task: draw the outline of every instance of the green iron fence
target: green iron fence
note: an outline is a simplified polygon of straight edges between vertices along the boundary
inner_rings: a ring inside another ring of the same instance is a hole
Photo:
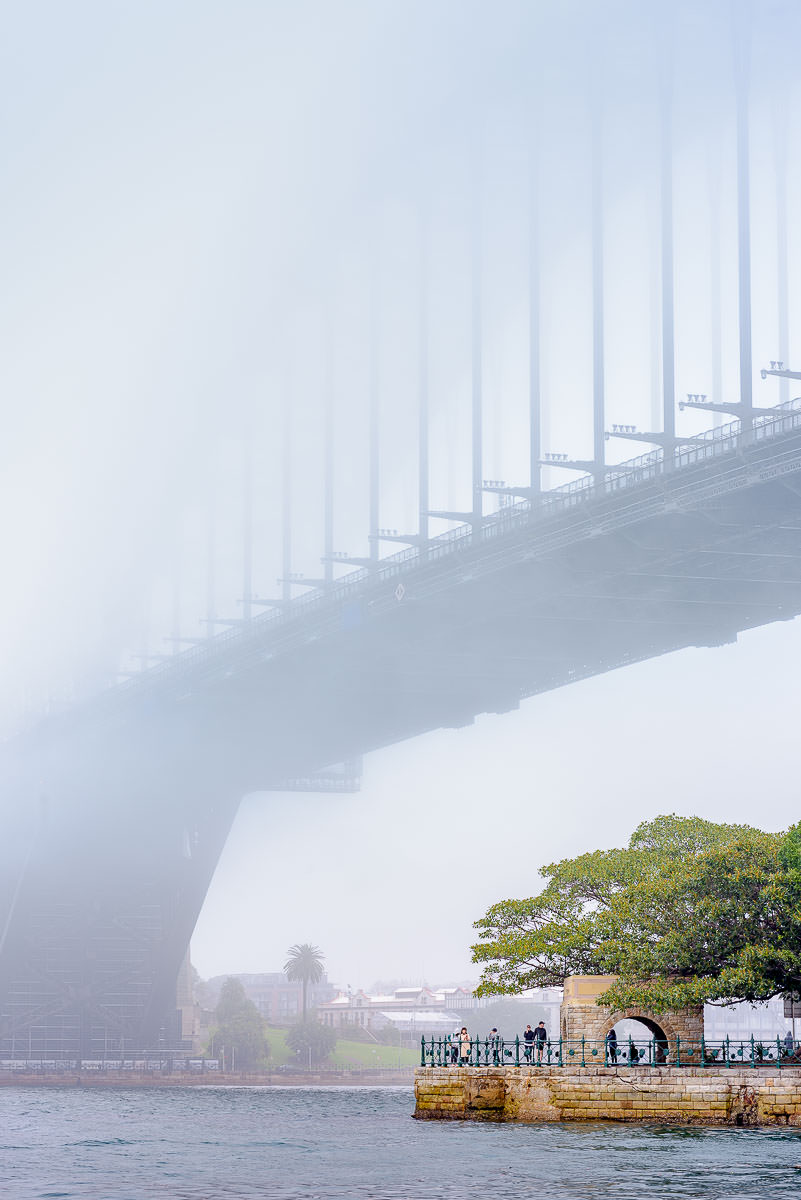
[[[420,1066],[567,1067],[583,1066],[630,1067],[685,1067],[690,1066],[720,1068],[770,1066],[774,1067],[801,1066],[801,1046],[780,1038],[712,1041],[703,1038],[693,1041],[680,1038],[646,1040],[627,1038],[615,1043],[585,1039],[548,1039],[531,1043],[517,1035],[513,1040],[489,1037],[469,1039],[469,1044],[455,1037],[429,1038],[422,1036]]]

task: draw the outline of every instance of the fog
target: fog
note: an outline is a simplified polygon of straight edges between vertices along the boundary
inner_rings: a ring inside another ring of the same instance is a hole
[[[0,720],[6,734],[95,692],[249,613],[249,603],[293,590],[278,577],[322,575],[327,412],[333,412],[334,551],[368,557],[370,398],[379,396],[380,528],[417,531],[421,303],[426,315],[431,510],[471,509],[471,322],[480,290],[483,477],[525,486],[528,481],[530,213],[535,195],[540,239],[542,451],[592,457],[591,167],[593,127],[602,129],[606,422],[661,428],[659,227],[660,97],[672,89],[677,392],[738,399],[734,62],[743,47],[750,77],[754,404],[771,405],[796,393],[758,374],[774,358],[800,369],[801,236],[791,200],[801,189],[801,83],[797,55],[801,10],[793,0],[690,3],[369,0],[56,4],[32,1],[0,16],[4,220],[2,224],[2,547]],[[636,823],[666,810],[781,828],[796,820],[798,620],[754,630],[722,649],[681,651],[526,700],[520,709],[370,753],[357,794],[259,793],[245,798],[196,928],[191,953],[201,975],[280,969],[290,943],[308,940],[322,947],[331,979],[367,988],[375,979],[469,980],[471,925],[492,902],[536,890],[538,864],[626,841]],[[781,313],[776,195],[790,196],[789,309]],[[689,410],[676,416],[682,434],[708,429],[721,418]],[[649,445],[607,442],[609,463],[649,451]],[[282,541],[282,504],[291,499],[291,557]],[[542,486],[557,487],[575,476],[546,466]],[[432,517],[432,535],[451,524]]]

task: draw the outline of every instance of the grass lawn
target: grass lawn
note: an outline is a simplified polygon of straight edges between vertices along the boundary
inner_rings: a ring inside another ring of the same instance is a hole
[[[402,1067],[418,1065],[419,1061],[419,1051],[404,1048],[400,1050],[396,1047],[338,1039],[334,1052],[328,1058],[325,1065],[336,1068],[361,1067],[381,1067],[388,1068],[397,1067],[399,1062]],[[293,1063],[295,1059],[293,1052],[288,1047],[286,1041],[286,1029],[274,1027],[267,1027],[266,1031],[270,1047],[268,1067],[276,1067]]]
[[[383,1067],[412,1066],[419,1064],[420,1055],[419,1051],[380,1044],[371,1044],[342,1040],[338,1040],[334,1051],[327,1061],[331,1066],[342,1067],[356,1066],[369,1067]]]

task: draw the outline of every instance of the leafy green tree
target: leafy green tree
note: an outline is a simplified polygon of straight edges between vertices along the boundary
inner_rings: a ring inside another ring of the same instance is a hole
[[[335,1047],[337,1038],[334,1029],[321,1024],[317,1021],[304,1019],[293,1026],[288,1032],[286,1038],[287,1044],[304,1064],[311,1058],[312,1063],[320,1063],[331,1054]]]
[[[537,897],[496,903],[476,925],[480,940],[473,948],[473,961],[484,965],[478,994],[512,994],[531,987],[558,985],[570,974],[613,974],[617,980],[598,1002],[624,1008],[641,1003],[655,1012],[699,1002],[765,1001],[774,995],[801,990],[801,825],[783,834],[671,815],[640,824],[626,848],[593,852],[540,869],[546,885]]]
[[[302,1020],[306,1021],[307,1007],[307,985],[320,982],[323,976],[324,970],[323,966],[324,956],[317,946],[307,943],[293,945],[288,951],[288,959],[283,969],[289,982],[300,982],[302,986]]]
[[[229,1062],[245,1070],[257,1070],[264,1066],[269,1052],[269,1044],[265,1036],[263,1021],[255,1005],[247,997],[242,984],[239,980],[229,977],[223,984],[215,1013],[216,1023],[214,1042],[217,1049],[225,1048]]]

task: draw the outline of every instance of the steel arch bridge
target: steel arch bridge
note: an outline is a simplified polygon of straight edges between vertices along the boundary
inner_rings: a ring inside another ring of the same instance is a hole
[[[242,795],[303,779],[310,788],[323,768],[428,730],[466,725],[479,713],[513,710],[524,697],[683,647],[718,645],[735,640],[739,631],[801,614],[801,402],[755,419],[747,431],[739,421],[715,430],[699,445],[638,458],[600,486],[590,480],[502,510],[479,528],[469,526],[383,561],[378,567],[212,640],[67,713],[53,717],[2,748],[4,819],[0,961],[0,1052],[44,1051],[74,1053],[180,1043],[174,986],[191,933]]]
[[[243,618],[220,633],[37,725],[0,746],[3,829],[0,854],[0,1055],[76,1054],[180,1046],[183,1036],[175,986],[194,925],[242,796],[255,789],[353,788],[359,756],[426,731],[469,724],[479,713],[514,710],[524,698],[685,647],[732,643],[739,632],[801,614],[801,402],[789,399],[789,356],[786,204],[777,203],[779,359],[762,373],[782,381],[778,407],[753,403],[748,82],[740,69],[735,92],[739,384],[733,399],[692,394],[677,406],[674,319],[673,141],[669,93],[662,96],[656,138],[660,160],[660,428],[644,432],[605,421],[603,159],[597,127],[591,157],[592,453],[588,459],[543,453],[540,386],[540,237],[535,217],[531,220],[529,398],[527,479],[516,486],[483,478],[480,269],[472,275],[470,500],[463,511],[432,511],[429,501],[429,436],[425,330],[421,340],[418,527],[408,534],[381,528],[376,396],[370,395],[369,555],[344,561],[333,549],[333,451],[329,437],[325,465],[324,577],[299,598],[285,569],[283,595],[258,617],[246,575]],[[681,408],[727,416],[730,423],[689,435],[676,432]],[[621,464],[607,462],[607,442],[613,439],[651,445],[651,451]],[[542,469],[574,471],[574,483],[544,491]],[[450,521],[450,531],[431,537],[433,520]],[[387,541],[405,548],[384,558],[378,548]],[[787,191],[786,172],[778,171],[776,187]],[[488,496],[502,505],[486,514]]]

